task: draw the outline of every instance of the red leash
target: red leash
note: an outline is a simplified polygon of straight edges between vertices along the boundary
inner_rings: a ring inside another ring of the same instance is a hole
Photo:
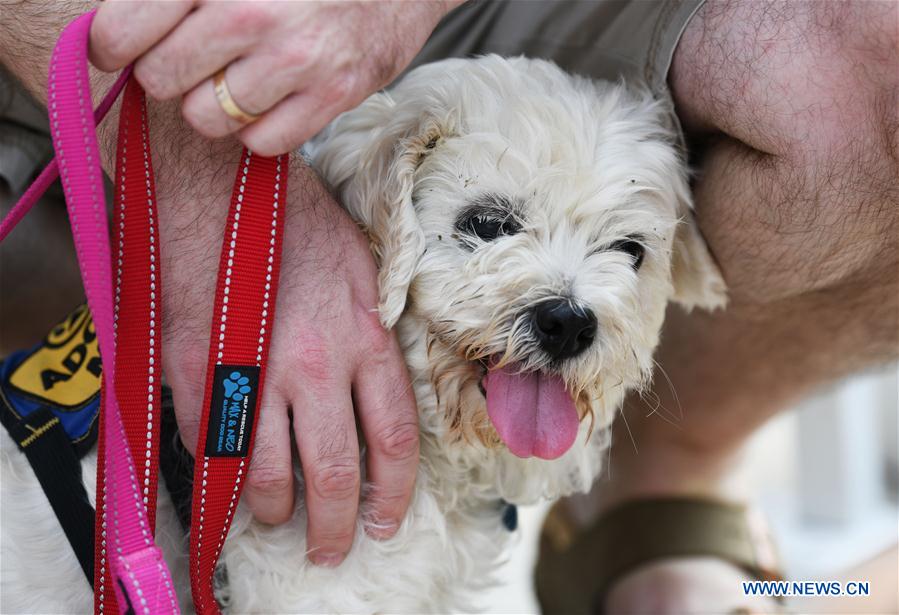
[[[252,451],[252,431],[257,419],[273,322],[280,262],[283,221],[282,195],[286,193],[287,173],[286,156],[273,159],[254,156],[245,149],[235,183],[223,240],[213,314],[204,404],[208,419],[201,423],[195,461],[190,540],[191,582],[194,604],[198,613],[219,613],[213,594],[213,574],[242,490]]]
[[[286,157],[272,159],[256,156],[244,149],[232,194],[223,240],[214,305],[204,401],[205,421],[201,421],[195,464],[190,540],[190,574],[194,606],[199,614],[219,613],[212,586],[214,571],[238,501],[249,462],[270,341],[280,263],[283,216],[279,213],[287,182]],[[138,472],[151,525],[155,524],[155,506],[157,481],[160,384],[161,282],[159,274],[159,246],[152,164],[144,93],[133,78],[126,87],[119,124],[114,231],[117,240],[113,250],[116,284],[116,388],[127,438]],[[102,538],[103,515],[97,516],[101,539],[97,549],[97,612],[112,597]],[[103,480],[98,481],[98,511],[102,507]]]

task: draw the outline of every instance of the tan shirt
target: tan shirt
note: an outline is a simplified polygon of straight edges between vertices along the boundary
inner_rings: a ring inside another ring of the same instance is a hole
[[[17,194],[24,190],[40,169],[48,162],[52,155],[52,144],[50,139],[46,112],[39,104],[35,102],[13,78],[0,67],[0,181],[5,182],[13,194]]]

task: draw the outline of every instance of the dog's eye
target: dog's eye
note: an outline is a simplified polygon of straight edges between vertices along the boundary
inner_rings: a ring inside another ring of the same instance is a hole
[[[485,241],[491,241],[503,235],[511,235],[517,233],[521,228],[519,224],[510,216],[500,218],[492,215],[482,214],[476,214],[469,217],[464,225],[464,230],[476,236]]]
[[[632,265],[635,271],[639,269],[644,259],[645,253],[645,247],[639,240],[633,237],[630,237],[617,241],[607,248],[613,250],[618,250],[627,253],[632,259]]]
[[[467,250],[475,250],[478,246],[475,237],[486,243],[495,240],[502,236],[516,234],[522,230],[522,223],[520,218],[516,215],[517,207],[509,198],[498,194],[487,193],[474,198],[468,207],[461,211],[455,221],[454,226],[459,235],[458,239]]]
[[[499,236],[503,231],[503,221],[499,219],[483,215],[476,215],[469,218],[469,229],[473,234],[486,241],[492,240]]]

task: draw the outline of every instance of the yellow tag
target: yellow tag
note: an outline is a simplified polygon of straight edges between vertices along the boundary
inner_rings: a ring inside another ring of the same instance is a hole
[[[97,340],[92,317],[86,306],[81,306],[55,327],[48,335],[43,344],[14,370],[9,380],[12,385],[23,392],[57,406],[76,407],[89,400],[100,389],[101,365]]]

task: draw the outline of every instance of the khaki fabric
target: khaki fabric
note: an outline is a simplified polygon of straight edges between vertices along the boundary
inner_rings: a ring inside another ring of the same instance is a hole
[[[675,128],[681,133],[667,84],[667,76],[678,41],[690,20],[705,0],[471,0],[447,15],[437,28],[411,67],[449,57],[463,57],[492,53],[507,56],[521,55],[552,60],[567,71],[598,79],[638,81],[646,83],[658,98],[668,103]]]
[[[39,168],[49,160],[52,150],[47,124],[46,111],[29,96],[19,84],[0,65],[0,181],[4,181],[13,193],[19,193],[25,188]]]
[[[522,55],[553,60],[566,70],[595,78],[616,79],[621,76],[642,79],[658,94],[667,94],[666,78],[677,43],[688,22],[705,0],[472,0],[453,11],[441,22],[415,61],[417,65],[443,58],[492,53],[503,55]]]
[[[27,215],[0,245],[0,358],[13,351],[30,346],[39,341],[60,317],[85,300],[61,188],[57,180],[46,192]],[[46,111],[28,95],[0,66],[0,217],[5,215],[52,156],[52,145],[48,129]]]

